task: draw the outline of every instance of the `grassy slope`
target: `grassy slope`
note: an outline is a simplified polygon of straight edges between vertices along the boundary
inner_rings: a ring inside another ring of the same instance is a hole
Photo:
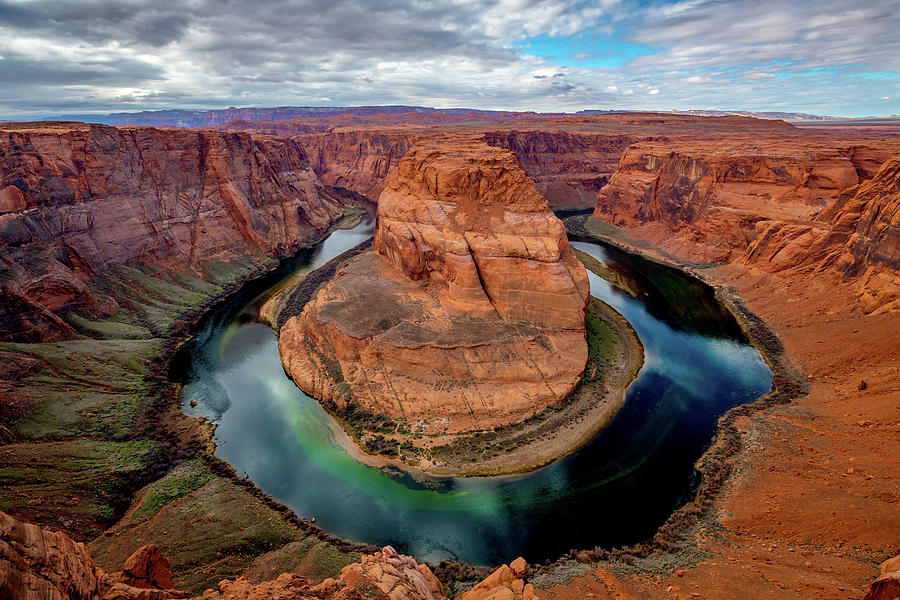
[[[342,550],[277,509],[255,489],[236,479],[209,455],[203,428],[178,410],[172,388],[166,382],[166,355],[173,347],[172,340],[188,333],[185,325],[234,285],[275,264],[265,257],[248,257],[237,262],[207,262],[203,279],[180,273],[119,266],[89,283],[95,291],[115,296],[124,309],[114,317],[99,322],[73,312],[65,318],[83,337],[73,341],[36,344],[0,343],[3,360],[38,366],[22,371],[9,392],[27,400],[27,415],[5,425],[12,434],[11,442],[0,446],[0,509],[19,518],[64,531],[82,542],[96,538],[90,545],[98,565],[110,570],[119,569],[129,554],[145,543],[156,543],[172,558],[178,586],[194,592],[243,572],[259,556],[293,541],[283,553],[268,557],[268,562],[291,564],[314,578],[335,575],[343,565],[358,559],[358,554]],[[322,559],[309,561],[310,551]],[[215,474],[206,463],[217,466]],[[111,532],[97,538],[112,525]]]

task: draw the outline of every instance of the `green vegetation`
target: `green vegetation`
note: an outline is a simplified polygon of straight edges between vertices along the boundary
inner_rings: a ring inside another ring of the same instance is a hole
[[[94,321],[80,316],[71,312],[65,319],[82,335],[98,339],[146,339],[152,337],[150,330],[145,327],[129,323],[126,317],[118,321]]]
[[[240,576],[263,553],[273,561],[286,543],[293,551],[287,559],[298,562],[296,571],[315,578],[338,575],[341,567],[359,559],[349,546],[301,522],[289,511],[277,505],[211,455],[205,446],[210,430],[182,413],[176,402],[176,390],[167,380],[168,359],[203,310],[243,281],[277,264],[276,260],[253,254],[233,261],[205,261],[194,275],[173,270],[116,266],[87,283],[98,304],[88,309],[75,309],[62,317],[81,337],[69,341],[41,343],[0,343],[0,392],[15,400],[0,410],[0,455],[0,509],[20,519],[65,532],[80,541],[90,540],[94,559],[109,571],[120,570],[125,559],[142,544],[157,543],[172,560],[178,587],[198,594],[224,578]],[[36,270],[42,268],[43,255],[25,256]]]
[[[215,477],[212,473],[200,459],[194,459],[182,463],[174,468],[164,477],[148,485],[138,493],[136,503],[133,507],[132,518],[136,519],[156,515],[163,507],[180,498],[202,487]]]
[[[268,575],[273,578],[285,571],[293,571],[317,580],[326,577],[336,577],[342,567],[359,559],[359,554],[338,546],[309,528],[299,528],[250,487],[214,474],[201,460],[190,460],[179,465],[163,478],[148,485],[139,492],[132,510],[107,534],[90,542],[90,550],[96,562],[103,568],[118,568],[133,551],[147,543],[155,543],[171,561],[178,588],[197,593],[208,588],[215,588],[222,579],[236,577],[247,572]]]
[[[24,512],[41,521],[52,522],[84,537],[96,535],[109,526],[126,506],[134,481],[138,480],[153,461],[158,450],[157,443],[149,440],[122,442],[96,441],[84,439],[49,443],[21,443],[4,446],[0,452],[3,458],[0,474],[0,510],[10,511],[15,515]]]
[[[73,311],[64,317],[84,338],[67,341],[42,343],[0,343],[0,351],[13,367],[13,391],[28,408],[9,417],[3,424],[15,438],[1,450],[0,508],[26,520],[59,528],[81,539],[91,538],[113,523],[125,511],[135,490],[165,473],[172,465],[179,441],[166,433],[158,415],[148,419],[148,414],[164,404],[160,356],[165,353],[167,332],[225,288],[205,283],[192,276],[158,270],[145,272],[121,265],[88,283],[94,294],[115,297],[122,309],[115,315],[97,319]],[[220,265],[221,279],[234,280],[252,271],[243,260],[238,266]]]
[[[21,439],[30,441],[55,440],[85,436],[121,441],[131,438],[139,418],[152,401],[145,378],[153,357],[162,349],[161,340],[82,340],[38,344],[0,343],[0,350],[36,358],[43,367],[35,373],[22,377],[16,384],[29,395],[30,407],[28,413],[13,424],[13,429]]]
[[[591,378],[602,378],[601,367],[606,365],[615,357],[615,349],[620,340],[614,329],[594,310],[589,310],[586,316],[586,326],[589,357],[588,358],[588,366],[591,370]]]
[[[0,342],[0,350],[35,356],[46,363],[50,371],[62,378],[72,382],[99,387],[109,390],[126,391],[143,390],[146,386],[144,379],[150,359],[162,349],[162,340],[83,340],[33,344]]]

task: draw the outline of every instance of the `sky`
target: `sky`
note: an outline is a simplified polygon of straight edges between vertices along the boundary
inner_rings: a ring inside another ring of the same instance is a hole
[[[236,106],[340,106],[393,104],[511,110],[572,111],[587,109],[683,110],[698,109],[802,112],[838,116],[900,115],[900,0],[677,0],[673,1],[607,0],[580,2],[525,0],[397,0],[392,2],[329,0],[0,0],[0,119],[34,118],[60,114],[121,112],[175,108],[208,109]]]

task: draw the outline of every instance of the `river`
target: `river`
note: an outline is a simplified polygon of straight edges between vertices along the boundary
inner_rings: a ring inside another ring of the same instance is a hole
[[[282,370],[273,329],[256,321],[259,306],[296,270],[313,269],[371,236],[373,224],[370,218],[351,230],[336,231],[312,251],[303,253],[271,275],[247,284],[242,291],[204,317],[194,338],[176,355],[171,375],[184,385],[185,412],[215,422],[216,455],[253,480],[257,486],[304,517],[315,517],[317,526],[346,539],[376,544],[393,544],[399,551],[432,561],[450,558],[472,564],[493,565],[523,555],[530,563],[556,557],[569,550],[634,543],[647,539],[694,490],[696,475],[693,465],[714,437],[718,418],[730,408],[757,398],[771,388],[771,373],[758,351],[747,343],[732,316],[719,305],[708,287],[676,271],[596,243],[572,242],[573,246],[602,261],[628,281],[631,295],[589,272],[591,294],[613,306],[633,325],[645,348],[646,362],[628,391],[626,403],[604,430],[580,450],[536,472],[515,476],[416,480],[402,472],[362,465],[339,447],[321,406],[298,389]]]

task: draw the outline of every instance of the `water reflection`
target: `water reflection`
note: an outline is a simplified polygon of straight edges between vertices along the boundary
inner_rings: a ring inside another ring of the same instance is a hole
[[[537,472],[520,476],[416,481],[410,477],[362,465],[338,447],[321,406],[298,390],[283,372],[271,328],[246,319],[292,269],[313,268],[371,236],[371,220],[352,231],[338,231],[308,256],[267,280],[247,285],[246,291],[210,315],[199,335],[181,354],[173,374],[185,383],[185,402],[196,400],[198,405],[185,411],[216,421],[217,455],[251,478],[263,490],[332,533],[352,540],[394,545],[400,550],[432,561],[450,557],[475,564],[495,564],[522,555],[532,562],[554,557],[571,549],[636,542],[648,537],[691,492],[695,462],[714,434],[718,417],[729,408],[768,392],[772,375],[755,349],[744,343],[732,318],[716,304],[707,288],[674,272],[663,272],[632,257],[622,257],[595,243],[572,243],[625,275],[642,291],[636,298],[589,273],[592,294],[612,305],[631,322],[645,346],[646,363],[630,389],[627,402],[607,428],[582,450]]]

